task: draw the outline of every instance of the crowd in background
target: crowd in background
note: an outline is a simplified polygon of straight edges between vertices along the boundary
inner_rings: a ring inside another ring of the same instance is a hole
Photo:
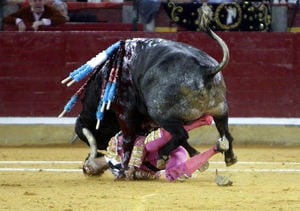
[[[83,2],[98,3],[105,2],[120,3],[128,0],[43,0],[47,6],[50,6],[61,12],[60,13],[66,18],[66,21],[70,21],[70,17],[68,13],[68,7],[67,2]],[[8,16],[17,12],[22,8],[29,5],[30,0],[1,0],[0,3],[0,30],[2,29],[3,25],[3,18]]]
[[[117,2],[119,3],[129,1],[131,0],[41,0],[46,2],[45,4],[57,10],[65,17],[65,21],[73,21],[77,22],[77,17],[74,17],[74,20],[70,20],[70,16],[68,12],[68,7],[67,2],[90,2],[94,3],[107,2]],[[139,9],[141,21],[144,24],[154,24],[150,21],[153,20],[153,14],[156,14],[152,11],[158,12],[159,7],[161,2],[165,2],[168,0],[139,0],[140,5],[140,9]],[[4,28],[3,27],[3,18],[15,13],[25,6],[28,5],[30,0],[1,0],[0,5],[0,29]],[[200,2],[216,3],[233,2],[238,2],[243,0],[173,0],[171,1],[177,3]],[[271,2],[277,2],[284,3],[288,0],[271,0]],[[290,0],[287,2],[293,3],[297,2],[297,0]],[[265,0],[257,0],[260,1],[267,1]]]

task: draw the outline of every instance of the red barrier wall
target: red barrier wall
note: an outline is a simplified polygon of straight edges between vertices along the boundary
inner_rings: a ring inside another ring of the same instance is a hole
[[[187,43],[205,51],[220,61],[221,57],[221,50],[214,41],[202,33],[190,32],[168,33],[120,32],[63,32],[56,31],[52,32],[0,32],[0,116],[56,116],[62,111],[63,107],[79,86],[74,84],[70,89],[63,86],[59,82],[75,69],[119,39],[124,39],[136,37],[160,37]],[[228,90],[228,98],[231,117],[300,117],[300,53],[299,49],[300,43],[300,33],[253,33],[224,32],[218,34],[225,40],[229,47],[231,56],[229,64],[223,71]],[[80,102],[68,116],[76,116],[81,107]]]

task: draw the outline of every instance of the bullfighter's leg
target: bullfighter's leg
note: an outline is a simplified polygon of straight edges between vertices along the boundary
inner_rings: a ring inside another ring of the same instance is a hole
[[[198,169],[205,165],[211,157],[212,157],[218,153],[221,152],[228,150],[229,146],[228,140],[224,140],[218,139],[216,145],[215,145],[209,149],[204,152],[193,157],[189,159],[185,159],[181,155],[181,162],[174,163],[169,163],[171,161],[171,157],[166,167],[166,177],[168,181],[174,181],[179,178],[184,177],[191,177],[194,172]],[[175,153],[180,150],[179,146],[177,149],[172,152],[170,157],[174,156],[176,159],[176,155]]]
[[[227,166],[230,166],[236,163],[237,162],[237,158],[234,153],[233,150],[233,138],[230,133],[229,131],[228,124],[228,114],[223,115],[225,116],[218,117],[214,117],[214,121],[216,125],[216,127],[219,133],[221,138],[224,139],[226,138],[228,140],[229,144],[229,149],[224,153],[225,155],[225,162]]]

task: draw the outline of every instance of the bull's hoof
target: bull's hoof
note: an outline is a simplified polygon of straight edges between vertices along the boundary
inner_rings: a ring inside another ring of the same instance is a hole
[[[229,141],[225,138],[220,138],[219,140],[218,138],[216,145],[218,153],[219,152],[226,152],[229,148]]]
[[[237,164],[238,159],[237,161],[237,156],[234,156],[230,158],[225,158],[225,162],[227,167],[234,165],[236,162]]]

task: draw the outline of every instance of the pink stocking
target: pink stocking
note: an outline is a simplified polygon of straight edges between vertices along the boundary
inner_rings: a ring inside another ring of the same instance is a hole
[[[179,178],[180,177],[185,175],[190,177],[192,174],[194,172],[201,167],[213,156],[218,153],[216,150],[216,146],[213,146],[208,150],[187,160],[181,156],[178,156],[178,152],[174,154],[174,160],[172,160],[172,155],[170,158],[166,167],[165,173],[168,181],[173,181]],[[187,152],[184,149],[185,153]],[[183,160],[178,160],[178,159],[182,159]]]
[[[213,156],[219,152],[217,151],[216,150],[216,146],[213,146],[208,150],[200,154],[194,156],[185,162],[185,166],[184,170],[187,175],[190,176],[191,176],[193,172],[194,172],[201,167]]]

